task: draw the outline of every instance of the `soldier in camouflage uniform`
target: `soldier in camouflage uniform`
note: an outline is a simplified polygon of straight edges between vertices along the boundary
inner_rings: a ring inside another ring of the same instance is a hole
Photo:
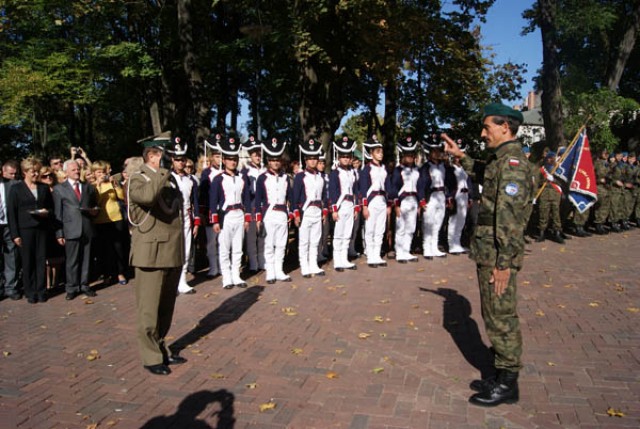
[[[551,173],[556,162],[556,153],[549,150],[545,156],[543,166],[539,168],[538,177],[538,182],[543,188],[538,198],[539,218],[538,231],[539,229],[539,235],[536,241],[541,242],[545,240],[545,236],[557,243],[564,244],[564,240],[561,234],[562,226],[560,218],[560,207],[562,194],[562,190],[560,184],[556,183],[555,179]],[[547,227],[550,227],[548,233],[547,232]]]
[[[597,184],[597,201],[593,208],[594,212],[594,225],[596,234],[603,235],[608,233],[604,226],[611,210],[610,207],[610,191],[609,176],[610,167],[608,162],[609,152],[604,148],[600,153],[598,158],[594,163],[594,168]]]
[[[495,351],[495,365],[498,377],[486,380],[475,380],[469,387],[479,392],[469,399],[472,404],[483,406],[494,406],[504,403],[516,403],[519,398],[517,378],[521,367],[522,339],[517,311],[517,273],[521,269],[524,255],[524,229],[527,211],[533,197],[534,171],[522,151],[522,146],[515,136],[523,118],[520,112],[498,103],[484,107],[482,137],[491,153],[485,166],[482,198],[477,226],[472,237],[470,256],[476,262],[483,318],[486,331]],[[446,151],[459,158],[466,171],[473,171],[474,161],[465,155],[451,138],[443,133],[442,138],[447,142]]]
[[[611,185],[610,192],[610,201],[611,209],[609,215],[609,219],[611,226],[611,230],[615,232],[620,232],[625,228],[622,222],[624,217],[624,180],[624,173],[625,167],[622,162],[622,152],[616,152],[614,162],[610,166],[609,177]]]
[[[631,152],[629,155],[629,165],[632,166],[631,182],[633,185],[633,189],[632,193],[633,197],[633,201],[631,213],[629,218],[631,222],[635,223],[635,227],[640,227],[640,167],[637,163],[637,158],[635,152]]]
[[[629,162],[629,155],[624,151],[622,161],[624,166],[623,171],[623,181],[624,185],[623,196],[623,216],[622,223],[623,229],[630,229],[631,227],[630,221],[633,210],[634,212],[635,198],[635,188],[634,183],[636,166]]]

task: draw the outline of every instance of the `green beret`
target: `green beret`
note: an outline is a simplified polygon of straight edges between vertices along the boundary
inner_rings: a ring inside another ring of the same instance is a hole
[[[524,118],[521,112],[500,103],[491,103],[484,107],[483,112],[483,119],[489,116],[506,116],[514,118],[522,123]]]

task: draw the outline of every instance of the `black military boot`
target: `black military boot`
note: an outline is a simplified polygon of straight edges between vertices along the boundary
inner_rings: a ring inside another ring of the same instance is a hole
[[[559,230],[554,230],[550,235],[548,238],[552,241],[557,243],[560,244],[565,244],[565,242]]]
[[[518,402],[519,398],[519,392],[517,380],[518,378],[518,372],[513,372],[504,370],[500,372],[496,381],[490,388],[482,392],[472,395],[469,400],[470,403],[478,406],[491,407],[505,403],[506,404],[513,404]]]
[[[486,378],[473,380],[469,385],[470,389],[476,392],[483,392],[491,389],[495,385],[500,371],[498,370],[494,374],[490,375]]]
[[[541,231],[537,237],[535,241],[539,243],[540,242],[544,242],[545,240],[545,231]]]
[[[580,227],[583,233],[584,233],[586,237],[590,237],[594,235],[585,227]]]
[[[611,231],[618,233],[622,232],[622,230],[618,224],[616,223],[611,223]]]
[[[626,221],[622,220],[620,222],[620,229],[624,231],[626,231],[630,229]]]
[[[603,225],[598,223],[599,224],[595,224],[595,233],[599,235],[604,235],[608,234],[608,232]]]
[[[577,226],[575,230],[575,231],[574,235],[578,237],[587,237],[591,235],[581,226]]]

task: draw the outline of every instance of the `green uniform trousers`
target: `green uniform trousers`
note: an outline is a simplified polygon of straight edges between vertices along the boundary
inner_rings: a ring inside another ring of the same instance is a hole
[[[611,210],[610,203],[610,191],[608,187],[602,183],[597,186],[597,200],[594,206],[594,222],[597,224],[604,224],[609,216]]]
[[[538,200],[539,212],[539,221],[538,225],[540,234],[543,234],[548,226],[552,230],[562,230],[562,226],[560,218],[560,212],[561,194],[549,185],[548,184],[542,192]]]
[[[485,329],[495,352],[495,369],[517,372],[521,369],[522,338],[517,310],[517,269],[512,269],[508,285],[504,293],[499,298],[494,291],[494,285],[490,283],[493,267],[477,265],[477,273],[480,291],[482,316],[485,324]]]
[[[610,207],[609,222],[618,222],[624,219],[624,204],[623,197],[624,199],[623,189],[619,187],[613,186],[610,190]]]
[[[164,340],[171,326],[178,289],[178,285],[182,267],[168,268],[145,268],[135,267],[135,275],[137,310],[137,335],[140,354],[144,365],[147,366],[161,364],[169,353]]]

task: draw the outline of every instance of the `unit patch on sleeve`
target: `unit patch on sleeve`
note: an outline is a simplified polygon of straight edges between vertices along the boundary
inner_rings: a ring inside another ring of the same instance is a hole
[[[505,187],[505,193],[510,196],[514,196],[518,194],[519,188],[517,184],[513,182],[509,182]]]

